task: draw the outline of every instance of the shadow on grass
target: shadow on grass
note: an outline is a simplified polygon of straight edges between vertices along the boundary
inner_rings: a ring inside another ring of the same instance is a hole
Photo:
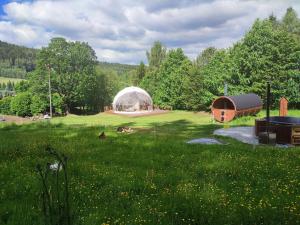
[[[299,184],[293,181],[299,180],[299,150],[276,151],[271,148],[253,150],[251,146],[226,138],[224,139],[231,144],[225,146],[189,145],[184,142],[195,137],[210,137],[215,129],[221,128],[223,124],[196,124],[184,119],[171,122],[154,122],[144,128],[138,127],[136,122],[125,123],[114,126],[94,126],[41,123],[28,124],[20,126],[10,126],[0,129],[1,173],[1,181],[6,184],[0,187],[0,217],[8,211],[11,215],[6,222],[10,224],[40,224],[37,195],[39,186],[33,169],[37,163],[46,163],[50,160],[43,151],[44,146],[48,144],[70,157],[70,181],[72,197],[72,208],[78,215],[78,223],[85,224],[119,223],[132,224],[257,224],[263,221],[267,224],[288,223],[296,219],[296,213],[284,209],[296,200],[300,193]],[[130,134],[116,132],[118,126],[133,126],[134,132]],[[107,137],[104,141],[97,138],[100,131],[105,131]],[[267,204],[260,207],[261,199]],[[286,189],[294,192],[287,193]]]
[[[223,128],[224,124],[219,123],[203,124],[197,124],[184,119],[167,122],[153,122],[143,127],[135,122],[122,123],[114,126],[103,126],[98,125],[94,126],[83,124],[66,125],[62,123],[53,124],[48,121],[35,122],[35,123],[19,125],[13,124],[0,128],[0,132],[23,133],[26,135],[34,135],[48,134],[50,143],[51,137],[58,138],[61,140],[65,139],[65,140],[77,138],[89,137],[98,135],[100,132],[104,131],[111,138],[120,138],[129,134],[121,134],[117,132],[117,127],[131,127],[135,132],[129,135],[139,137],[146,136],[150,137],[152,136],[156,138],[161,137],[169,138],[171,140],[188,140],[193,138],[208,137],[213,137],[213,131],[217,129]],[[249,124],[237,125],[232,123],[231,127],[242,126],[246,126]]]

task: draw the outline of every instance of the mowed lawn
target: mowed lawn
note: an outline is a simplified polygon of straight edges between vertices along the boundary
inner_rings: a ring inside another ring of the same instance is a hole
[[[73,218],[73,224],[233,224],[300,224],[300,147],[288,148],[278,148],[267,146],[254,146],[241,143],[229,138],[217,137],[228,145],[187,145],[186,140],[198,137],[212,137],[212,131],[224,126],[213,122],[210,114],[177,111],[165,114],[133,118],[104,113],[92,116],[70,116],[54,119],[50,122],[46,121],[18,126],[1,124],[0,135],[0,224],[32,225],[43,224],[41,193],[41,183],[35,169],[37,164],[53,163],[53,159],[45,151],[45,146],[50,145],[58,151],[67,155],[69,159],[70,199]],[[254,117],[246,117],[234,121],[229,126],[254,125]],[[117,126],[130,126],[135,131],[130,134],[116,133]],[[106,140],[99,140],[97,136],[103,130],[106,135]],[[300,116],[300,111],[290,111],[293,116]]]

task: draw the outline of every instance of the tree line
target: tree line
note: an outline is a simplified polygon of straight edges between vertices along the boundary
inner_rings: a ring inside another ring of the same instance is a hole
[[[132,65],[117,63],[102,62],[98,61],[97,65],[103,70],[108,71],[115,71],[117,75],[119,75],[121,76],[125,74],[135,70],[137,69],[137,67],[136,65]]]
[[[272,83],[273,105],[277,105],[280,97],[285,96],[289,101],[291,107],[300,108],[300,21],[295,11],[290,7],[280,21],[273,15],[266,19],[261,20],[257,19],[249,30],[241,40],[228,49],[218,49],[214,47],[210,47],[202,51],[195,60],[191,60],[186,56],[181,48],[175,49],[168,49],[158,40],[146,54],[148,61],[148,66],[142,62],[136,67],[122,67],[125,71],[122,75],[117,71],[112,69],[116,64],[104,67],[99,64],[94,51],[86,42],[68,41],[62,38],[53,38],[47,46],[37,52],[35,69],[27,74],[27,81],[23,81],[15,85],[16,96],[9,96],[0,100],[0,113],[27,116],[49,112],[49,82],[51,86],[52,105],[55,113],[63,114],[69,112],[86,113],[103,111],[105,106],[110,106],[114,96],[121,89],[130,85],[140,86],[149,92],[155,104],[161,108],[191,110],[208,110],[213,99],[224,94],[224,83],[228,84],[228,93],[232,95],[253,92],[265,99],[265,89],[267,81]]]
[[[0,90],[14,91],[15,83],[16,82],[11,82],[10,80],[6,83],[7,82],[0,83]]]
[[[208,110],[213,99],[224,94],[224,83],[228,83],[228,94],[234,95],[253,92],[265,99],[265,93],[266,83],[271,81],[272,89],[272,100],[273,106],[277,106],[280,98],[284,96],[288,99],[291,107],[300,108],[300,21],[296,13],[292,8],[288,8],[283,18],[279,20],[273,15],[266,19],[262,20],[257,19],[251,28],[241,40],[228,49],[217,49],[213,47],[209,47],[199,54],[195,61],[191,61],[180,48],[168,50],[159,42],[155,42],[149,53],[147,52],[149,67],[144,71],[144,64],[140,64],[139,84],[150,93],[155,103],[162,108],[167,108],[191,110]]]
[[[36,66],[34,70],[27,74],[27,80],[21,81],[15,85],[16,96],[10,96],[3,98],[0,102],[0,113],[7,114],[14,114],[20,116],[29,116],[49,112],[49,99],[50,101],[49,89],[51,89],[51,94],[53,111],[58,114],[63,114],[71,112],[80,112],[82,113],[103,111],[104,107],[110,104],[114,95],[119,89],[120,80],[118,75],[111,71],[103,70],[99,67],[94,50],[86,42],[69,42],[62,38],[53,38],[47,47],[42,48],[38,53],[36,61]]]
[[[29,48],[8,43],[0,41],[0,76],[4,77],[19,78],[24,79],[26,75],[26,73],[34,70],[35,66],[36,54],[37,56],[38,51],[37,49]]]

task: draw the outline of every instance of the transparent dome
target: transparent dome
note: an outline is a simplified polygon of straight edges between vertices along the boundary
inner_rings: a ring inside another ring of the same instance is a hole
[[[153,108],[153,103],[151,98],[149,94],[144,90],[140,88],[131,86],[133,87],[128,87],[120,91],[115,97],[113,101],[113,110],[116,112],[128,112],[147,111],[151,111]]]

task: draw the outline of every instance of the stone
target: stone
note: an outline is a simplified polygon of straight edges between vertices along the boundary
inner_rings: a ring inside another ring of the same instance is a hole
[[[207,145],[215,144],[220,145],[225,144],[215,139],[211,138],[200,138],[198,139],[193,139],[187,142],[189,144],[209,144]]]
[[[254,127],[233,127],[229,128],[224,128],[216,130],[215,130],[213,134],[216,135],[224,136],[233,138],[244,143],[255,145],[257,145],[259,144],[258,140],[255,135],[254,131]]]

